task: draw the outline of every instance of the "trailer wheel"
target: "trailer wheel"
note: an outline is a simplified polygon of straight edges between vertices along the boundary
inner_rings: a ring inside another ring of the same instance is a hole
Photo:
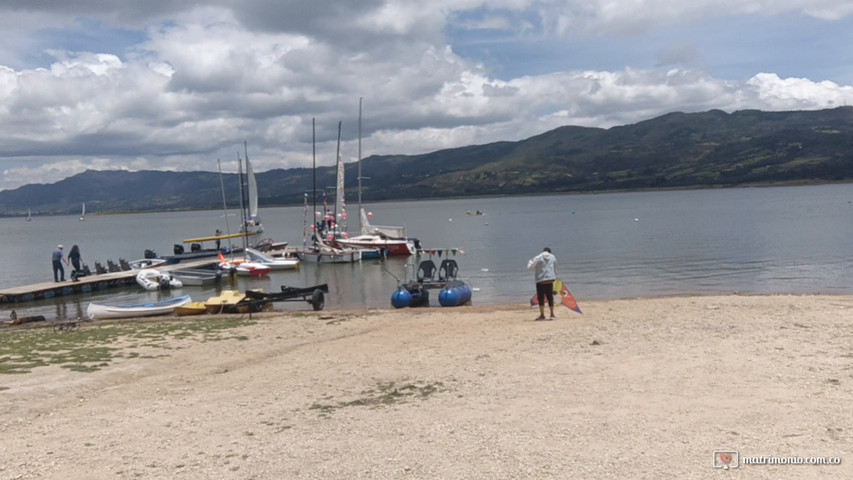
[[[317,311],[324,309],[324,294],[322,290],[317,289],[313,291],[312,296],[310,302],[314,310]]]

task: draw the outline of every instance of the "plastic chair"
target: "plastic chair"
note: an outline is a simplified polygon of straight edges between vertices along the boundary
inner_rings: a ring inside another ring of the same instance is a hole
[[[457,276],[458,272],[458,265],[456,261],[452,259],[446,259],[442,261],[438,271],[439,281],[455,280]]]
[[[436,271],[436,267],[435,263],[431,260],[426,260],[421,262],[418,269],[416,278],[418,282],[422,282],[426,280],[433,280]]]

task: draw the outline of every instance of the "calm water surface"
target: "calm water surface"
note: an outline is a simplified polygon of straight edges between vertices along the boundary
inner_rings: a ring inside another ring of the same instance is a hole
[[[452,256],[460,264],[460,275],[474,287],[474,304],[525,304],[533,292],[532,274],[525,269],[527,260],[549,245],[559,260],[558,271],[581,305],[589,300],[692,294],[761,293],[853,294],[853,185],[815,186],[495,198],[367,204],[376,224],[406,225],[410,236],[418,237],[426,249],[458,248],[465,252]],[[0,288],[53,280],[49,256],[57,244],[79,244],[85,261],[93,270],[95,261],[142,258],[146,248],[167,256],[183,239],[211,235],[218,228],[226,232],[226,218],[221,211],[106,215],[89,212],[82,222],[75,216],[0,219],[0,237],[5,276],[0,277]],[[400,279],[411,277],[415,257],[339,265],[303,265],[299,270],[277,273],[261,279],[238,279],[237,284],[224,284],[222,288],[278,290],[281,285],[306,286],[328,282],[327,308],[390,308],[390,298]],[[43,314],[49,318],[73,318],[82,314],[90,301],[116,304],[137,303],[175,294],[144,291],[130,287],[17,305],[18,314]],[[302,245],[304,209],[300,207],[260,209],[266,236],[295,245]],[[217,294],[216,290],[185,286],[180,292],[201,301]],[[276,303],[279,310],[308,310],[307,303]],[[467,210],[487,212],[483,217],[465,216]],[[350,205],[351,217],[356,218],[357,205]],[[231,230],[237,222],[235,216],[228,216]],[[355,233],[359,226],[354,222],[348,230]],[[11,307],[2,306],[4,317]]]

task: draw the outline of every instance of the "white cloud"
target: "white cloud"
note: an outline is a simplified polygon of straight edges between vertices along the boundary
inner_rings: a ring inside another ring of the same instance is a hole
[[[0,24],[14,32],[13,40],[0,47],[0,167],[4,172],[0,190],[28,183],[49,183],[89,168],[216,170],[216,159],[232,163],[246,140],[256,171],[311,165],[311,120],[316,117],[318,163],[328,165],[333,161],[337,121],[344,121],[344,158],[356,159],[358,97],[365,98],[363,154],[412,154],[469,144],[522,139],[565,124],[605,127],[639,121],[672,111],[759,109],[816,109],[846,104],[852,87],[828,80],[793,59],[778,72],[749,62],[768,57],[750,42],[752,31],[736,31],[743,52],[728,50],[715,56],[713,38],[671,37],[673,25],[686,32],[708,20],[744,15],[808,17],[816,27],[848,21],[853,9],[845,2],[793,0],[770,1],[580,0],[469,0],[428,2],[395,0],[316,2],[267,0],[171,2],[157,0],[150,2],[74,2],[77,6],[37,0],[13,10],[0,6]],[[743,82],[709,74],[709,59],[742,55],[731,60]],[[490,69],[505,63],[525,66],[530,57],[546,69],[498,78]],[[482,50],[454,44],[449,31],[468,32],[471,45],[483,45]],[[785,32],[799,45],[821,35],[814,28],[798,37],[798,31]],[[478,42],[476,35],[498,35],[503,43]],[[830,60],[836,68],[849,68],[843,57]],[[617,59],[609,52],[637,52]],[[598,44],[608,44],[611,50],[595,50]],[[641,40],[654,40],[644,51]]]

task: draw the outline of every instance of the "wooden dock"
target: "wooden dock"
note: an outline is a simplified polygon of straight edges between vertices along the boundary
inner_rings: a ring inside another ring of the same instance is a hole
[[[138,270],[125,270],[125,271],[97,274],[81,277],[76,282],[69,280],[62,282],[47,282],[11,288],[0,289],[0,304],[15,304],[56,297],[109,289],[134,284]],[[203,268],[218,264],[218,259],[213,257],[198,260],[181,262],[176,264],[159,266],[155,268],[165,272],[188,268]]]

